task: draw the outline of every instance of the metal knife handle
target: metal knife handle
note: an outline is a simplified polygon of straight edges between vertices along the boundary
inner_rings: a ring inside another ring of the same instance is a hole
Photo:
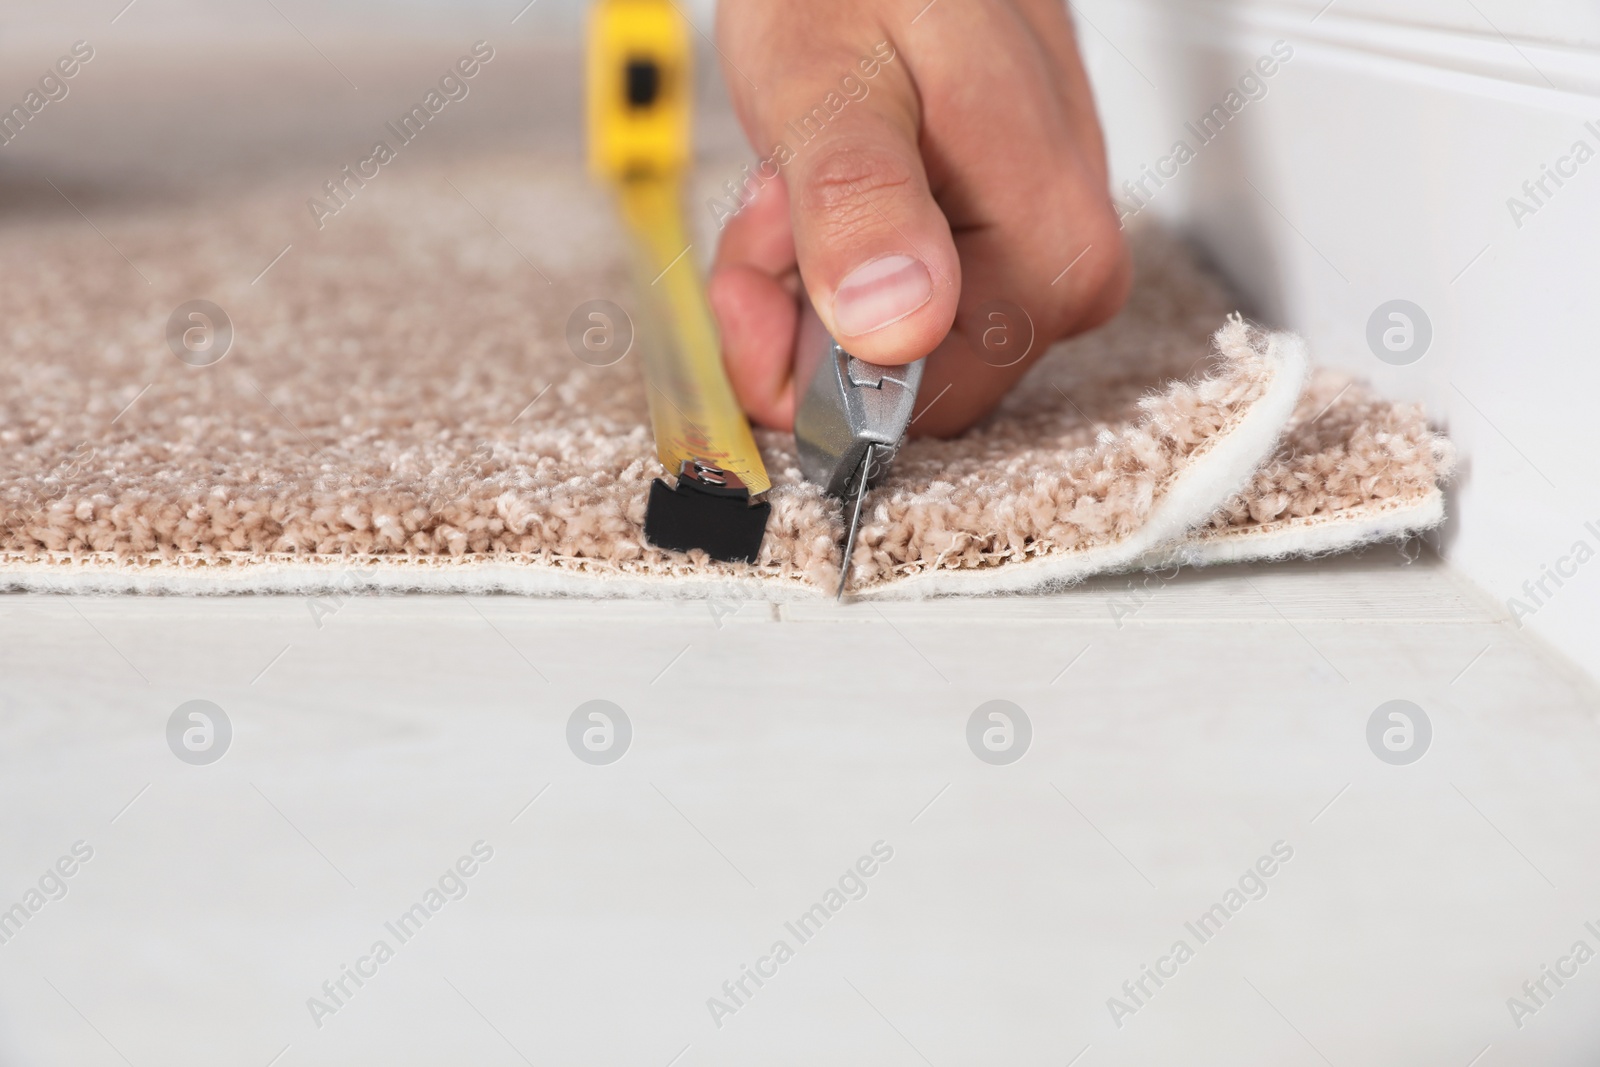
[[[849,354],[831,337],[808,301],[803,303],[797,334],[794,366],[796,386],[803,389],[796,404],[795,433],[800,464],[805,477],[836,497],[846,497],[856,488],[855,480],[870,445],[878,446],[872,477],[884,472],[911,419],[925,361],[890,367],[868,363]]]

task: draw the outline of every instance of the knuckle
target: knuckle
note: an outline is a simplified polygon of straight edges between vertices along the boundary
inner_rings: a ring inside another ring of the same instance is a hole
[[[1131,256],[1123,231],[1113,222],[1104,227],[1095,247],[1099,253],[1082,283],[1081,296],[1082,322],[1078,329],[1090,329],[1107,321],[1119,311],[1131,290],[1133,272]]]
[[[800,197],[802,210],[814,217],[848,228],[877,217],[876,203],[916,191],[920,179],[911,163],[899,153],[872,145],[848,144],[830,147],[817,157],[803,184]]]
[[[1106,322],[1121,308],[1131,287],[1132,274],[1131,259],[1125,235],[1108,208],[1086,217],[1080,211],[1069,227],[1053,234],[1052,251],[1056,258],[1079,256],[1054,289],[1052,304],[1054,312],[1051,330],[1059,336],[1082,332]]]

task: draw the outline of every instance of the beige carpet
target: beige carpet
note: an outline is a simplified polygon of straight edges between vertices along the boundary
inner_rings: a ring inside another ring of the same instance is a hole
[[[93,190],[62,189],[76,201],[1,219],[0,345],[0,585],[37,590],[274,591],[362,588],[592,594],[811,596],[830,590],[838,575],[841,507],[800,480],[788,435],[758,434],[775,485],[767,537],[757,565],[724,565],[650,548],[640,534],[647,486],[658,475],[636,358],[599,368],[577,360],[564,341],[568,313],[590,298],[630,304],[624,253],[607,201],[574,172],[515,157],[433,164],[418,158],[386,169],[318,232],[303,205],[317,184],[284,178],[223,200],[96,209]],[[853,589],[881,597],[1032,589],[1114,569],[1331,551],[1437,524],[1451,451],[1416,408],[1388,404],[1360,384],[1309,369],[1302,343],[1231,320],[1230,296],[1170,237],[1137,233],[1138,284],[1126,311],[1105,329],[1053,351],[989,421],[959,440],[909,442],[888,481],[872,494],[854,561]],[[236,331],[231,351],[210,367],[180,363],[165,340],[172,309],[199,297],[223,307]]]

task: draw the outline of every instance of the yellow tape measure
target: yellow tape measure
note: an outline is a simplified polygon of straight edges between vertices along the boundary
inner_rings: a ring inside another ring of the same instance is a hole
[[[592,11],[588,39],[588,121],[590,168],[616,187],[621,215],[633,239],[638,298],[635,334],[642,356],[658,458],[679,483],[675,489],[658,480],[653,486],[646,516],[646,536],[660,547],[682,550],[700,547],[719,560],[755,560],[769,507],[751,500],[771,487],[747,421],[732,392],[721,361],[719,338],[692,255],[681,206],[682,176],[690,158],[691,53],[687,27],[670,0],[598,0]]]

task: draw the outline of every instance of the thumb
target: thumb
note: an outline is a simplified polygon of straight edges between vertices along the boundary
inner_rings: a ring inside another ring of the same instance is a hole
[[[760,118],[769,143],[787,146],[793,156],[784,170],[790,194],[791,220],[800,275],[813,305],[833,335],[858,358],[885,365],[904,364],[931,353],[952,328],[959,295],[959,261],[947,219],[934,199],[918,145],[920,111],[915,90],[906,68],[889,60],[870,81],[848,74],[836,84],[810,81],[809,86],[791,86]]]

